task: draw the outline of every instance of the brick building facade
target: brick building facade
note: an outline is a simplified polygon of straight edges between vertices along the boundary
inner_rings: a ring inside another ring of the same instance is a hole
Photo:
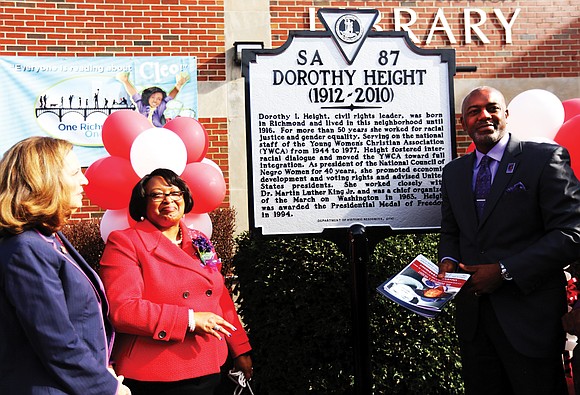
[[[66,56],[89,57],[118,56],[196,56],[198,68],[199,119],[210,135],[210,147],[207,157],[218,163],[224,173],[228,190],[224,205],[234,207],[239,215],[237,223],[240,230],[247,228],[247,188],[243,81],[239,65],[235,63],[233,43],[237,41],[260,41],[267,48],[276,48],[285,42],[290,30],[323,30],[322,25],[314,15],[319,8],[372,8],[380,11],[380,18],[375,27],[384,31],[406,29],[420,48],[453,48],[456,52],[458,66],[476,66],[478,71],[471,73],[458,73],[455,79],[456,104],[473,86],[488,84],[501,89],[509,100],[522,91],[534,88],[549,90],[563,100],[580,97],[580,2],[571,0],[514,1],[510,0],[444,1],[398,1],[242,0],[80,0],[4,1],[0,3],[0,55],[5,56]],[[78,216],[84,218],[99,216],[103,211],[88,202]],[[457,137],[458,153],[464,152],[470,141],[460,130]]]

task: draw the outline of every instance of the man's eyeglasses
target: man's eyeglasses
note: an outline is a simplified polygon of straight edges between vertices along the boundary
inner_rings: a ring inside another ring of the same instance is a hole
[[[171,192],[166,193],[158,192],[153,192],[147,195],[152,201],[159,202],[165,200],[166,197],[168,197],[173,201],[178,201],[182,199],[183,197],[183,191],[173,191]]]

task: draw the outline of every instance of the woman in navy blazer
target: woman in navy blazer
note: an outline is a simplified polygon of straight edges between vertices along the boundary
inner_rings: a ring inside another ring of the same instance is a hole
[[[71,144],[64,140],[42,137],[33,137],[19,142],[6,152],[0,164],[0,336],[0,393],[24,395],[57,394],[99,395],[130,394],[128,388],[121,384],[122,378],[116,378],[109,366],[109,353],[113,338],[113,330],[107,318],[108,305],[98,276],[59,231],[63,227],[73,211],[82,206],[83,185],[87,184]]]
[[[126,382],[135,395],[150,394],[186,394],[191,395],[212,394],[219,381],[220,367],[224,364],[229,351],[233,358],[235,367],[249,379],[252,375],[252,362],[248,352],[252,350],[220,271],[220,263],[208,238],[200,232],[188,229],[181,218],[194,207],[188,185],[171,170],[157,169],[142,179],[133,189],[129,209],[131,217],[139,222],[131,228],[113,232],[109,235],[101,263],[101,274],[111,306],[111,319],[119,334],[113,353],[117,371],[126,377]]]

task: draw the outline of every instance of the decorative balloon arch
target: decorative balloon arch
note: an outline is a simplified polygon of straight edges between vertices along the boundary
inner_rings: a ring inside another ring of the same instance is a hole
[[[508,121],[508,130],[521,140],[541,142],[561,145],[569,151],[571,159],[571,166],[576,176],[580,179],[580,98],[570,99],[562,102],[558,97],[549,91],[538,89],[532,89],[523,92],[514,97],[508,105],[509,116]],[[471,152],[476,148],[472,142],[466,152]]]
[[[205,157],[209,146],[209,137],[204,127],[197,120],[187,117],[179,117],[169,121],[163,128],[153,127],[147,118],[139,113],[131,110],[119,110],[108,116],[103,125],[102,132],[103,145],[110,156],[99,159],[90,165],[84,174],[90,182],[85,187],[86,194],[93,203],[105,209],[100,226],[101,236],[105,242],[112,231],[129,227],[136,222],[129,216],[128,207],[132,189],[143,176],[158,168],[167,168],[180,175],[190,188],[194,204],[192,211],[185,216],[184,220],[189,227],[199,230],[210,237],[212,232],[212,224],[208,213],[218,207],[222,202],[226,193],[226,186],[222,171],[216,163]]]

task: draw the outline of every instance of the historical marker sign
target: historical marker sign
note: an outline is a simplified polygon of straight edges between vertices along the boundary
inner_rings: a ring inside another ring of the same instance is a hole
[[[285,45],[273,50],[245,50],[243,56],[243,73],[246,78],[246,88],[250,190],[250,220],[252,228],[261,228],[262,234],[295,234],[320,233],[326,228],[347,228],[356,222],[367,226],[384,226],[399,230],[439,228],[440,222],[440,183],[442,167],[453,158],[455,139],[452,78],[455,72],[455,54],[453,50],[425,50],[417,47],[402,32],[375,32],[371,30],[378,13],[374,10],[321,9],[318,15],[328,30],[319,32],[293,31]]]

